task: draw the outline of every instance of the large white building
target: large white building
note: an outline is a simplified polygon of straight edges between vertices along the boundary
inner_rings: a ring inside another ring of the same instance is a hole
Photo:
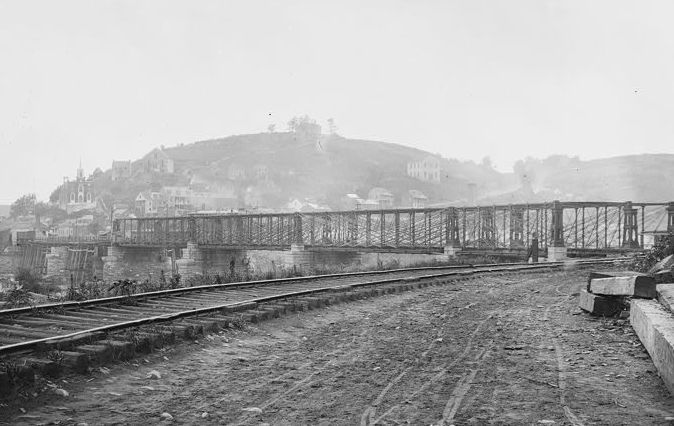
[[[430,182],[440,182],[441,178],[441,171],[440,158],[433,156],[427,156],[423,160],[408,162],[407,167],[407,175],[420,180]]]

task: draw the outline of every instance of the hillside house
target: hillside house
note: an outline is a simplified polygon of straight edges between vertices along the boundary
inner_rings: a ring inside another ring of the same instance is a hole
[[[212,192],[200,191],[193,191],[190,195],[190,203],[192,207],[197,210],[220,211],[232,209],[238,207],[238,202],[237,198],[228,194],[224,194]]]
[[[441,162],[439,157],[435,156],[428,156],[418,161],[407,162],[407,175],[414,178],[427,182],[433,182],[438,183],[441,179]]]
[[[174,162],[161,148],[156,148],[153,150],[142,159],[143,169],[148,172],[154,172],[170,174],[174,173]]]
[[[392,193],[386,189],[379,187],[375,187],[370,190],[368,194],[368,199],[376,202],[380,209],[392,208],[394,203],[394,197]]]
[[[112,165],[112,181],[122,180],[130,178],[132,174],[132,170],[131,161],[117,161],[113,160]]]
[[[227,171],[227,178],[231,180],[242,180],[246,179],[247,174],[245,168],[242,166],[238,164],[233,164],[231,165],[230,165]]]
[[[404,195],[403,204],[409,206],[413,208],[425,208],[428,201],[428,197],[420,191],[415,189],[409,191]]]
[[[157,192],[149,192],[145,191],[138,194],[135,200],[135,212],[138,217],[153,216],[157,215],[160,211],[164,204],[162,201],[161,193]]]
[[[258,164],[253,167],[253,174],[256,180],[259,181],[267,181],[269,178],[269,170],[267,166],[263,164]]]
[[[192,192],[190,188],[182,186],[168,186],[161,189],[161,195],[163,200],[164,200],[168,215],[183,215],[194,210],[191,201]]]
[[[67,219],[53,228],[52,233],[59,237],[87,237],[92,235],[91,230],[94,219],[94,215],[85,215],[79,218]]]

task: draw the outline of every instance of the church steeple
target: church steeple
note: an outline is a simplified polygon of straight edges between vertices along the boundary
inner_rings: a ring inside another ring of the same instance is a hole
[[[79,167],[77,170],[77,180],[83,180],[84,178],[84,174],[81,161],[81,157],[80,160]]]

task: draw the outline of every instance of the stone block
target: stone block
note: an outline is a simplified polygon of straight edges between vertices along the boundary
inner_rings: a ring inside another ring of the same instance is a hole
[[[125,341],[108,340],[103,343],[111,348],[113,359],[126,360],[133,358],[135,349],[135,345],[133,343]]]
[[[634,271],[623,270],[621,271],[591,271],[589,274],[587,284],[587,290],[590,291],[590,284],[593,279],[600,278],[618,277],[633,276],[646,276],[646,274],[639,273]]]
[[[648,352],[663,381],[669,390],[674,396],[674,316],[656,301],[635,299],[631,303],[630,312],[631,310],[630,321],[637,335]]]
[[[657,284],[656,287],[657,298],[663,307],[673,313],[674,313],[674,285],[672,282],[667,284]]]
[[[657,284],[669,283],[673,283],[674,281],[674,275],[672,270],[662,270],[653,274],[654,279]]]
[[[657,297],[655,280],[651,277],[647,276],[628,276],[626,277],[619,277],[597,278],[591,280],[590,285],[590,292],[597,295],[612,296],[629,296],[647,298],[653,298]]]
[[[550,246],[548,249],[547,261],[552,262],[556,262],[564,260],[568,258],[567,253],[567,247],[560,247]]]
[[[612,316],[618,314],[622,309],[623,303],[621,298],[613,297],[604,297],[589,293],[585,290],[581,290],[580,294],[579,303],[580,308],[594,315],[601,316]]]
[[[79,373],[83,373],[87,371],[89,364],[89,358],[87,354],[81,352],[67,351],[61,351],[60,354],[62,358],[61,364],[65,366],[74,371]]]
[[[92,362],[99,364],[104,364],[109,362],[113,360],[113,351],[111,347],[107,345],[99,345],[95,344],[93,345],[82,345],[75,348],[77,352],[81,352],[87,354]]]
[[[41,375],[51,377],[53,378],[58,376],[60,372],[60,367],[58,363],[52,360],[39,358],[28,357],[28,358],[23,359],[22,363],[36,371],[38,371]]]

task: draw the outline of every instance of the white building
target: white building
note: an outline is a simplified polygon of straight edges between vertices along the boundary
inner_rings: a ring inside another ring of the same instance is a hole
[[[407,175],[420,180],[430,182],[440,182],[441,178],[441,173],[440,158],[433,156],[427,156],[423,160],[408,162],[407,167]]]

